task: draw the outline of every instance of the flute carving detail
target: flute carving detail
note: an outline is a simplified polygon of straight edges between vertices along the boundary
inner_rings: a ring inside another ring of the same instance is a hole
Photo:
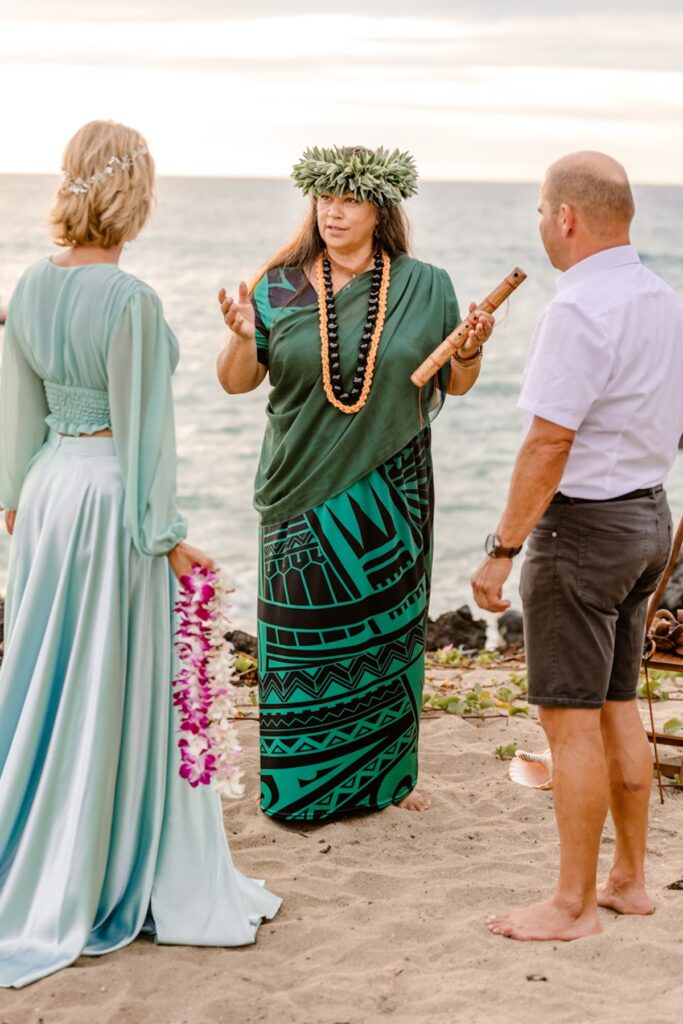
[[[467,340],[471,327],[466,319],[460,323],[411,375],[412,382],[418,387],[424,386],[448,361],[451,357]],[[525,272],[516,266],[477,307],[488,313],[493,313],[512,293],[527,278]]]

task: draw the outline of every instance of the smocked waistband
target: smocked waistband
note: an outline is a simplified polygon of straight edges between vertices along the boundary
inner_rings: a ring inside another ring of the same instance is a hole
[[[60,450],[68,454],[83,456],[115,456],[116,452],[113,437],[65,436],[53,430],[50,430],[46,442],[47,446],[54,450]]]
[[[91,433],[111,426],[111,415],[107,391],[44,380],[43,384],[49,411],[46,421],[49,427],[66,434]]]

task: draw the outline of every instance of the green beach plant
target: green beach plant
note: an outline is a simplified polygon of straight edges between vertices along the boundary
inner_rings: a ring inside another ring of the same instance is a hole
[[[446,711],[447,713],[470,717],[484,717],[484,712],[496,706],[496,702],[491,693],[478,683],[470,690],[454,695],[439,696],[435,695],[430,702],[430,706]]]
[[[240,652],[235,655],[234,668],[236,672],[240,674],[252,671],[257,668],[257,663],[256,659],[249,655]]]
[[[529,713],[528,705],[518,705],[515,702],[521,699],[519,693],[516,693],[507,687],[503,686],[497,689],[496,694],[496,707],[506,710],[510,716]]]
[[[664,684],[670,677],[663,673],[649,672],[649,688],[651,700],[663,701],[668,700],[668,695],[664,688]],[[644,677],[638,689],[638,695],[642,698],[648,699],[648,685],[647,681]]]
[[[497,662],[500,658],[500,652],[496,650],[482,649],[484,650],[479,651],[475,658],[476,666],[483,667],[487,667]]]
[[[494,754],[497,759],[502,760],[512,760],[516,754],[517,748],[517,744],[513,743],[512,744],[502,745],[495,748]]]
[[[510,684],[518,688],[521,692],[526,693],[528,689],[527,678],[526,673],[510,673],[509,678]]]
[[[459,648],[449,644],[435,651],[431,654],[432,660],[437,664],[453,667],[465,667],[471,665],[471,658],[467,655]]]
[[[464,717],[485,718],[487,712],[498,710],[506,712],[510,717],[521,714],[529,714],[528,706],[515,703],[521,699],[520,695],[514,693],[506,687],[500,687],[495,693],[478,683],[470,689],[453,694],[436,694],[423,701],[426,706]]]

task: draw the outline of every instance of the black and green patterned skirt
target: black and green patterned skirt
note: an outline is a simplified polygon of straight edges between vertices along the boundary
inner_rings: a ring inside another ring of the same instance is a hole
[[[424,671],[425,635],[432,548],[433,490],[429,427],[395,456],[334,498],[287,522],[261,528],[258,628],[260,695],[261,808],[269,815],[291,821],[320,821],[345,813],[376,810],[400,801],[414,788],[417,777],[417,750]]]

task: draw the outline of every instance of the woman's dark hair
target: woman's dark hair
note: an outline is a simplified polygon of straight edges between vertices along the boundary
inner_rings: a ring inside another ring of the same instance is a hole
[[[271,269],[284,266],[299,269],[312,265],[325,246],[317,226],[317,203],[313,198],[306,218],[295,236],[274,254],[258,272],[250,284],[251,292],[258,281]],[[391,259],[409,253],[410,249],[408,220],[401,204],[392,206],[377,207],[377,222],[375,230],[375,244],[385,250]]]

